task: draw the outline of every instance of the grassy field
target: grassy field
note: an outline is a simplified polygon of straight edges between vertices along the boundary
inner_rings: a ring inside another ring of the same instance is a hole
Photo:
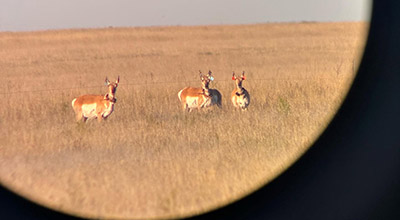
[[[30,199],[57,210],[87,217],[100,218],[137,218],[178,217],[194,215],[228,204],[266,184],[287,168],[306,151],[334,115],[352,82],[363,47],[368,26],[364,23],[289,23],[227,26],[120,28],[51,31],[18,33],[0,33],[0,67],[2,104],[0,108],[0,180],[1,184]],[[104,94],[107,90],[104,84],[105,76],[114,81],[119,74],[121,80],[116,94],[117,100],[114,113],[101,125],[95,120],[77,124],[71,104],[72,99],[83,94]],[[200,86],[198,70],[213,72],[215,79],[210,86],[219,90],[223,96],[222,109],[214,108],[208,111],[183,112],[177,96],[178,91],[186,86]],[[229,97],[235,85],[231,78],[232,71],[239,73],[245,70],[247,78],[242,85],[250,92],[251,102],[247,112],[235,111]]]

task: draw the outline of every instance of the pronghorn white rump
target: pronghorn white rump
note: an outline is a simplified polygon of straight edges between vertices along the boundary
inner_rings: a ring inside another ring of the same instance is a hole
[[[104,95],[83,95],[76,98],[72,101],[72,106],[76,114],[76,120],[79,121],[83,118],[83,121],[88,121],[86,120],[96,118],[100,122],[108,117],[114,110],[114,106],[116,102],[115,94],[118,86],[119,80],[119,75],[118,78],[115,82],[110,82],[106,77],[105,82],[108,87],[108,92]]]
[[[244,70],[242,74],[240,77],[236,77],[234,71],[231,79],[235,81],[236,87],[232,92],[231,96],[231,100],[234,107],[238,109],[244,110],[248,110],[247,109],[250,103],[250,96],[248,92],[242,85],[243,81],[246,79],[245,74]]]
[[[200,72],[200,77],[202,85],[202,88],[186,87],[178,92],[178,97],[182,105],[183,110],[186,110],[190,112],[194,109],[197,108],[197,109],[206,108],[212,105],[213,104],[212,99],[212,97],[209,90],[209,84],[212,79],[213,81],[213,78],[208,76],[210,76],[210,72],[209,71],[209,75],[205,76]]]

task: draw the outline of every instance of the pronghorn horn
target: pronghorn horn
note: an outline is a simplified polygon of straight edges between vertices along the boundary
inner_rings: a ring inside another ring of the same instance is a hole
[[[235,72],[233,72],[232,76],[232,80],[235,80],[236,79],[235,74]]]
[[[245,80],[246,76],[245,78],[245,71],[243,71],[242,74],[242,80]]]
[[[116,82],[118,84],[120,80],[120,76],[118,76],[118,78]]]
[[[108,85],[109,83],[109,81],[107,77],[105,79],[105,84]]]

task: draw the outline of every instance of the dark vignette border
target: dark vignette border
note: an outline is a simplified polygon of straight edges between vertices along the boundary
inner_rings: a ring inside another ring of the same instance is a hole
[[[373,1],[373,7],[370,30],[364,54],[358,72],[351,89],[342,106],[326,130],[306,153],[284,173],[258,191],[228,206],[191,218],[195,219],[337,219],[400,219],[400,78],[400,1],[394,0]],[[22,198],[0,186],[0,219],[79,219],[67,215],[52,211]]]
[[[196,219],[311,219],[319,220],[338,219],[400,219],[400,67],[400,1],[392,0],[373,1],[373,7],[369,35],[358,73],[348,94],[343,104],[328,127],[310,149],[294,164],[284,173],[260,190],[237,202],[221,209],[196,217]]]

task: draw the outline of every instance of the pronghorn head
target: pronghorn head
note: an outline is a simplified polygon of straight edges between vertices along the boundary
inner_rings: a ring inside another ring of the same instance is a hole
[[[207,76],[210,80],[211,81],[215,80],[214,79],[212,75],[212,73],[210,69],[207,75]]]
[[[210,74],[211,74],[211,71],[209,71],[209,73],[205,76],[203,75],[201,71],[199,71],[200,73],[200,77],[202,85],[202,88],[205,89],[209,89],[209,85],[210,83],[213,79]]]
[[[118,75],[118,79],[114,82],[110,82],[106,76],[105,83],[107,87],[108,85],[108,92],[104,97],[104,99],[106,99],[110,100],[115,101],[115,96],[116,90],[118,86],[119,80],[120,79]]]
[[[246,77],[245,76],[245,71],[243,71],[241,76],[240,77],[236,77],[235,75],[235,71],[234,73],[233,71],[232,80],[235,80],[237,85],[239,88],[243,86],[242,85],[243,79],[244,81]]]

